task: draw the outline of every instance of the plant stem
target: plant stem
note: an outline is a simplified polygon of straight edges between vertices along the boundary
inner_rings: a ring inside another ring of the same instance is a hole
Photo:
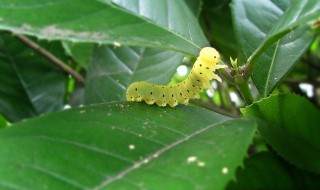
[[[245,101],[247,105],[249,105],[253,103],[253,97],[247,80],[244,80],[241,82],[236,83],[236,85],[241,94]]]
[[[14,34],[15,37],[25,44],[32,48],[39,53],[52,62],[58,66],[64,71],[74,77],[79,83],[84,84],[85,80],[80,74],[67,65],[62,61],[48,51],[41,47],[37,44],[25,36],[23,35],[18,34]]]
[[[231,71],[229,68],[222,68],[224,69],[219,69],[218,71],[226,80],[232,84],[236,83],[235,82],[234,76],[232,76]]]

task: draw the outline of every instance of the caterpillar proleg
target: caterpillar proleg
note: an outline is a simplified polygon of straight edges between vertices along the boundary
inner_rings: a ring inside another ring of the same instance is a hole
[[[183,81],[177,84],[166,86],[162,86],[153,84],[146,82],[141,81],[133,83],[128,87],[126,93],[126,97],[128,101],[135,101],[139,102],[144,101],[150,105],[155,103],[159,106],[171,105],[169,106],[174,107],[179,103],[188,104],[189,99],[196,99],[200,98],[199,93],[206,89],[208,89],[213,92],[210,82],[213,79],[217,80],[221,83],[221,78],[215,74],[215,70],[228,67],[224,65],[216,65],[220,60],[220,56],[218,52],[213,48],[209,47],[204,47],[200,52],[199,56],[194,64],[189,76]]]

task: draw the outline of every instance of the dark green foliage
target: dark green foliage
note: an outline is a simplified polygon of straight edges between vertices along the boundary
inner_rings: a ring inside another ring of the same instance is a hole
[[[91,1],[83,0],[54,1],[49,0],[0,0],[0,189],[187,189],[320,189],[320,129],[319,112],[320,40],[319,35],[320,1],[314,0],[295,1],[287,0],[260,1],[244,0],[176,0],[172,1],[124,0]],[[142,80],[162,85],[178,83],[186,77],[174,74],[179,64],[187,65],[189,72],[200,49],[210,45],[218,50],[228,68],[220,71],[222,83],[214,83],[215,94],[201,93],[201,99],[190,103],[195,106],[160,107],[137,103],[125,103],[125,90],[133,81]],[[21,35],[26,35],[32,42],[21,43]],[[310,90],[306,91],[303,85],[309,85]],[[230,62],[229,56],[238,60]]]

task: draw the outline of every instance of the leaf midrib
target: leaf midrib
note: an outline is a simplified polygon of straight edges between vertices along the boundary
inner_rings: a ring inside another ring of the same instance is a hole
[[[164,30],[169,33],[179,37],[180,38],[188,42],[193,45],[199,49],[201,49],[201,47],[191,41],[183,36],[182,36],[177,33],[172,33],[175,32],[168,29],[170,28],[162,27],[162,26],[155,23],[156,22],[152,22],[151,23],[152,19],[148,19],[145,17],[141,16],[136,13],[132,11],[128,11],[127,9],[123,8],[112,2],[107,4],[111,5],[110,6],[123,12],[134,16],[148,23]],[[103,4],[105,4],[106,3],[100,2]],[[115,5],[117,6],[114,6]],[[168,12],[168,9],[167,10]],[[189,30],[189,27],[188,28]]]
[[[277,53],[279,48],[280,40],[278,40],[276,44],[276,48],[275,48],[274,52],[270,66],[267,76],[266,82],[263,93],[263,97],[265,97],[269,94],[267,93],[268,91],[268,85],[269,87],[271,73],[275,64],[275,61]]]
[[[135,163],[131,166],[124,170],[118,173],[118,174],[103,181],[98,185],[93,188],[95,190],[99,190],[119,179],[132,172],[138,169],[143,165],[153,160],[159,156],[163,154],[177,146],[187,141],[191,138],[195,137],[195,136],[200,134],[205,131],[211,129],[211,128],[224,123],[230,120],[230,119],[222,121],[221,121],[213,125],[210,125],[195,132],[163,148],[150,155],[144,159],[140,161]]]

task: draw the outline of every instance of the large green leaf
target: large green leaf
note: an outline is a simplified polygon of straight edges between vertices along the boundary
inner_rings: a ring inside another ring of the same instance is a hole
[[[279,160],[277,156],[269,152],[261,152],[263,153],[258,153],[246,159],[244,163],[244,167],[237,170],[237,179],[228,185],[228,189],[249,189],[253,190],[260,189],[294,189],[294,182],[291,178],[290,174],[284,163]]]
[[[202,4],[202,0],[184,0],[185,2],[196,17],[199,17],[200,11],[201,13]]]
[[[273,90],[292,69],[294,67],[298,60],[309,47],[314,37],[314,33],[310,30],[309,31],[309,26],[304,26],[290,33],[280,40],[267,51],[258,61],[252,74],[252,78],[259,92],[263,97],[267,97]]]
[[[124,103],[117,103],[102,104],[62,111],[32,119],[16,124],[11,127],[0,130],[0,187],[7,189],[13,188],[20,189],[78,189],[199,189],[223,189],[233,177],[237,166],[242,162],[255,130],[255,123],[241,119],[232,119],[203,109],[181,106],[174,109],[147,105],[143,103]]]
[[[3,128],[7,127],[9,124],[9,122],[2,116],[4,115],[0,115],[0,129]]]
[[[225,1],[217,0],[205,0],[203,8],[202,18],[204,21],[203,25],[207,32],[208,39],[210,40],[210,43],[214,45],[220,52],[224,56],[227,61],[229,61],[229,57],[233,57],[233,58],[237,57],[240,51],[237,45],[233,28],[232,21],[231,13],[229,3],[230,0],[223,0]]]
[[[233,17],[234,27],[236,34],[237,41],[244,60],[245,61],[249,58],[258,47],[263,41],[278,19],[282,16],[285,11],[290,5],[290,0],[278,1],[261,1],[239,0],[233,0],[231,6]]]
[[[319,174],[320,172],[320,116],[319,118],[320,112],[309,102],[305,99],[297,95],[289,94],[285,94],[281,95],[275,95],[255,103],[241,110],[243,114],[247,117],[253,116],[262,120],[266,121],[267,124],[263,123],[259,126],[259,130],[262,135],[272,147],[276,150],[278,154],[282,156],[291,163],[299,167]]]
[[[64,102],[64,98],[66,90],[66,84],[68,77],[55,65],[36,52],[32,50],[10,35],[5,33],[0,33],[0,113],[2,114],[11,121],[18,121],[24,118],[35,116],[44,113],[56,110],[62,109]],[[63,56],[63,50],[59,43],[40,42],[40,45],[59,56]]]
[[[140,81],[146,81],[162,85],[166,85],[170,80],[180,62],[181,62],[183,55],[180,53],[149,48],[139,47],[133,47],[123,46],[116,48],[112,46],[104,46],[100,47],[96,47],[93,52],[91,59],[90,69],[88,70],[87,77],[87,81],[85,89],[85,102],[88,104],[92,103],[107,102],[121,100],[125,100],[125,89],[133,82]]]
[[[228,189],[248,189],[252,190],[265,189],[319,189],[320,185],[320,176],[313,175],[307,172],[298,169],[286,163],[281,159],[273,153],[269,152],[262,152],[253,155],[246,159],[244,163],[244,167],[237,170],[237,179],[228,185]]]
[[[9,30],[18,33],[30,34],[40,38],[53,39],[60,39],[78,42],[90,42],[158,47],[164,49],[169,49],[187,53],[193,55],[197,55],[201,47],[209,45],[195,17],[183,0],[169,1],[150,1],[146,0],[142,1],[134,0],[72,0],[65,1],[37,0],[0,0],[0,29]]]
[[[255,84],[258,90],[263,97],[269,95],[272,91],[293,67],[296,62],[309,46],[313,38],[313,32],[309,25],[304,25],[297,29],[289,32],[294,28],[303,24],[304,20],[311,20],[315,18],[314,14],[316,10],[320,11],[320,3],[315,1],[300,1],[291,5],[291,1],[287,0],[283,1],[262,1],[234,0],[232,6],[233,16],[237,38],[245,61],[252,55],[251,59],[258,58],[261,54],[261,57],[255,61],[255,66],[252,77]],[[304,5],[296,6],[302,2],[308,2]],[[283,22],[287,19],[288,23]],[[282,39],[279,38],[286,34]]]

